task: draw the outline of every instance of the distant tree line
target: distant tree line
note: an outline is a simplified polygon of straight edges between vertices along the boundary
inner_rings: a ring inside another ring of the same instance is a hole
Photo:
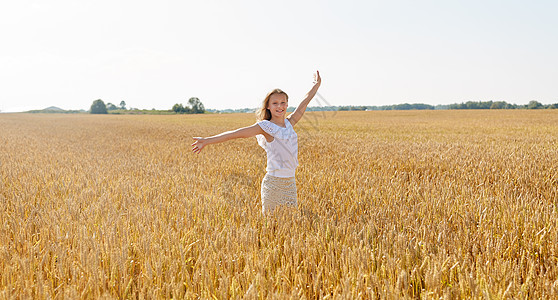
[[[537,101],[532,100],[528,104],[524,105],[511,104],[504,101],[470,101],[458,104],[442,105],[436,105],[436,106],[418,103],[419,104],[409,104],[407,103],[403,104],[379,106],[340,106],[336,109],[340,111],[361,110],[436,110],[448,109],[452,110],[459,109],[558,109],[558,103],[545,105]],[[336,110],[334,109],[326,109],[329,110]]]
[[[173,106],[172,109],[175,113],[184,114],[184,113],[189,114],[201,114],[205,113],[205,108],[202,102],[196,97],[193,97],[188,100],[188,105],[178,104],[178,103]]]
[[[431,110],[435,109],[435,106],[420,103],[412,104],[405,103],[403,104],[392,105],[378,106],[339,106],[337,110],[342,111],[354,111],[375,110]]]
[[[528,103],[529,104],[523,105],[511,104],[504,101],[484,101],[486,102],[478,101],[479,102],[469,101],[464,103],[456,104],[452,104],[448,106],[448,109],[558,109],[558,103],[545,105],[537,101],[533,100]]]
[[[257,110],[254,108],[242,108],[238,109],[220,109],[222,110],[216,109],[206,109],[207,112],[214,113],[253,113]],[[288,112],[290,108],[289,106],[288,110]]]
[[[122,110],[126,110],[126,103],[125,101],[121,101],[119,105],[120,106],[117,106],[111,103],[110,102],[106,104],[106,109],[109,111],[117,110],[121,109]]]
[[[205,113],[205,108],[202,102],[196,97],[193,97],[188,100],[188,105],[179,104],[175,104],[172,109],[164,112],[171,112],[183,114],[184,113],[192,114],[196,114]],[[94,114],[106,114],[110,111],[116,111],[117,115],[122,110],[127,111],[125,100],[120,102],[119,107],[111,103],[105,103],[102,99],[98,99],[92,102],[89,113]],[[131,114],[139,110],[134,108],[130,108]],[[153,108],[152,111],[156,111]]]
[[[420,103],[409,104],[409,103],[379,106],[315,106],[307,107],[307,111],[354,111],[377,110],[439,110],[484,109],[558,109],[558,103],[552,104],[543,104],[532,99],[528,104],[522,105],[513,104],[502,101],[469,101],[460,103],[445,105],[432,105]],[[228,109],[223,110],[209,109],[206,110],[202,102],[196,97],[191,97],[186,105],[178,103],[173,106],[171,110],[161,112],[175,113],[180,114],[202,114],[207,111],[213,113],[251,113],[255,112],[256,108]],[[109,111],[118,110],[126,110],[126,101],[121,101],[119,106],[109,103],[105,104],[100,98],[92,103],[90,111],[93,114],[105,114]],[[294,111],[295,107],[288,107],[287,111],[290,112]],[[129,110],[138,110],[131,108]]]
[[[105,104],[103,100],[99,99],[98,99],[94,101],[93,102],[90,108],[90,113],[93,114],[107,114],[109,110],[110,111],[122,109],[120,110],[126,110],[126,103],[125,101],[121,101],[119,107],[109,102],[110,103]]]
[[[433,105],[418,103],[412,104],[405,103],[403,104],[379,106],[335,106],[313,107],[308,107],[307,111],[354,111],[377,110],[441,110],[448,109],[452,110],[459,109],[558,109],[558,103],[546,105],[534,100],[527,103],[529,104],[523,105],[511,104],[504,101],[470,101],[458,104],[440,105],[433,106]]]

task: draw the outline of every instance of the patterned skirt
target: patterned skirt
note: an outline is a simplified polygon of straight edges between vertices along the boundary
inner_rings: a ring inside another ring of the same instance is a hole
[[[262,213],[271,212],[279,205],[297,206],[297,191],[295,177],[281,178],[283,177],[277,177],[266,174],[263,179],[261,187],[262,209]]]

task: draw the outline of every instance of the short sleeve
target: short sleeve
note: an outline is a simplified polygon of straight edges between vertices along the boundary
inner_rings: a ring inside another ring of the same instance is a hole
[[[267,120],[258,121],[257,124],[261,127],[263,131],[275,138],[282,139],[289,139],[296,135],[296,134],[292,126],[288,120],[286,119],[285,121],[286,127],[281,127],[275,124],[268,120]]]
[[[275,136],[277,134],[277,130],[276,126],[272,126],[274,125],[268,120],[263,120],[256,123],[261,127],[263,131],[271,135],[271,136]]]

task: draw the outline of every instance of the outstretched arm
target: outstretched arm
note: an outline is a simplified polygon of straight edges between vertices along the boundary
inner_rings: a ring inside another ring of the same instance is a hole
[[[221,143],[232,139],[241,138],[246,138],[255,136],[259,134],[263,134],[264,132],[258,124],[254,124],[254,125],[238,129],[231,131],[224,132],[220,134],[214,136],[202,138],[203,137],[192,137],[196,141],[191,145],[193,146],[192,151],[195,153],[200,153],[203,148],[208,145],[212,144]]]
[[[314,76],[315,82],[314,80],[314,85],[311,89],[306,95],[306,96],[293,113],[288,116],[287,118],[291,124],[292,125],[294,126],[302,117],[308,105],[316,93],[321,84],[321,78],[318,71],[317,70]]]

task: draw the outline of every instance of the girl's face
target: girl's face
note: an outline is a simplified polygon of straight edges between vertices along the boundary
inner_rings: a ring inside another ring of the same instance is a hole
[[[274,94],[270,96],[267,109],[269,109],[271,113],[272,117],[283,118],[284,118],[287,110],[288,104],[288,102],[285,94]]]

